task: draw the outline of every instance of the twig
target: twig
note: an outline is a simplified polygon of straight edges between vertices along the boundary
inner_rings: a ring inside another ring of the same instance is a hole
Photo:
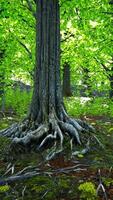
[[[105,188],[102,183],[101,174],[100,169],[98,170],[99,180],[99,184],[97,188],[97,195],[98,195],[100,188],[102,190],[104,194],[105,200],[108,200]]]
[[[22,200],[24,197],[25,191],[27,187],[26,185],[22,191]]]
[[[106,72],[110,71],[109,70],[104,64],[95,57],[94,58],[97,62],[98,63],[103,67]]]
[[[16,175],[20,175],[24,172],[29,169],[35,169],[36,167],[35,167],[30,166],[26,167],[17,173],[16,174]]]
[[[7,175],[11,171],[11,174],[14,174],[15,165],[12,165],[12,166],[10,164],[7,166],[7,171],[3,174],[3,176]],[[9,167],[8,167],[9,166]],[[11,167],[10,166],[11,166]],[[10,168],[9,168],[10,167]]]
[[[61,39],[61,42],[65,42],[66,41],[72,37],[74,38],[74,34],[71,33],[63,39]]]
[[[101,147],[102,148],[104,149],[105,147],[104,146],[97,137],[98,136],[93,135],[93,137],[94,137]]]
[[[113,12],[102,12],[102,13],[110,15],[113,15]]]
[[[29,55],[29,58],[32,59],[32,53],[31,52],[24,43],[23,43],[17,38],[16,38],[18,42],[19,42],[21,46],[23,46],[25,50],[26,50]]]
[[[47,190],[46,191],[41,198],[42,199],[45,197],[50,190],[51,189]]]

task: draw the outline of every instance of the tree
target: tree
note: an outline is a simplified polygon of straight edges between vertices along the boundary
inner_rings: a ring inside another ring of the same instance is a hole
[[[1,111],[4,112],[5,104],[5,95],[4,97],[5,90],[4,92],[5,84],[5,72],[3,68],[0,73],[0,96],[2,100],[1,107]],[[1,50],[0,53],[0,64],[1,64],[4,57],[5,51],[6,50]]]
[[[70,79],[70,65],[68,63],[64,63],[63,68],[63,94],[65,97],[69,97],[72,96],[71,86]]]
[[[12,145],[13,148],[17,149],[17,145],[26,148],[30,148],[34,146],[35,150],[38,146],[38,150],[48,144],[55,144],[55,148],[53,152],[49,156],[49,158],[55,154],[63,150],[63,141],[66,132],[70,136],[73,142],[80,145],[83,144],[81,133],[85,131],[88,132],[95,130],[91,126],[84,122],[80,120],[76,120],[72,119],[68,116],[66,111],[64,107],[61,87],[60,76],[60,21],[59,0],[37,0],[36,3],[36,63],[34,79],[34,88],[32,100],[28,116],[21,124],[14,124],[8,129],[1,131],[1,134],[13,138]],[[57,145],[55,141],[60,141],[60,149],[56,150]]]

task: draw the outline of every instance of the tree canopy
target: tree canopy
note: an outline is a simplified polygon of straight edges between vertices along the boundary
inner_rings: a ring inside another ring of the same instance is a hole
[[[66,1],[60,0],[61,20],[61,65],[62,67],[64,62],[69,62],[71,66],[71,71],[73,71],[72,80],[74,79],[77,83],[82,77],[82,72],[83,68],[88,68],[90,72],[90,80],[93,84],[92,83],[93,87],[97,87],[95,80],[99,88],[103,87],[100,83],[104,80],[104,88],[109,88],[110,86],[108,77],[110,72],[112,71],[106,72],[102,65],[103,63],[109,69],[111,69],[112,59],[112,45],[113,38],[112,29],[113,7],[108,0],[95,0],[86,2],[85,0],[75,1]],[[1,0],[0,5],[1,9],[0,12],[0,16],[1,20],[0,25],[1,34],[0,35],[1,40],[0,46],[0,50],[4,55],[1,59],[1,69],[5,68],[6,80],[8,81],[13,74],[17,76],[23,76],[23,72],[31,78],[32,71],[34,67],[35,59],[35,22],[36,24],[35,16],[36,8],[35,1],[25,0],[21,1],[13,1],[13,0],[5,2]]]

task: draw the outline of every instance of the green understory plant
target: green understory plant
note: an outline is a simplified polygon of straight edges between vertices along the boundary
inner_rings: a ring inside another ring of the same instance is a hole
[[[2,185],[4,186],[0,186],[0,193],[7,192],[10,188],[10,186],[8,185]]]
[[[80,199],[89,200],[96,200],[97,198],[97,196],[95,186],[92,182],[85,182],[81,184],[80,184],[78,188],[80,192]]]

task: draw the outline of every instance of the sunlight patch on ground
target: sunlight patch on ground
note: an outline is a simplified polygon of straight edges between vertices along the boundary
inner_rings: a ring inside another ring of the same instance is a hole
[[[85,104],[87,102],[91,100],[91,98],[87,97],[80,97],[80,100],[81,104]]]
[[[89,97],[70,97],[70,100],[77,102],[75,101],[80,101],[81,104],[84,104],[91,100],[91,98]]]

